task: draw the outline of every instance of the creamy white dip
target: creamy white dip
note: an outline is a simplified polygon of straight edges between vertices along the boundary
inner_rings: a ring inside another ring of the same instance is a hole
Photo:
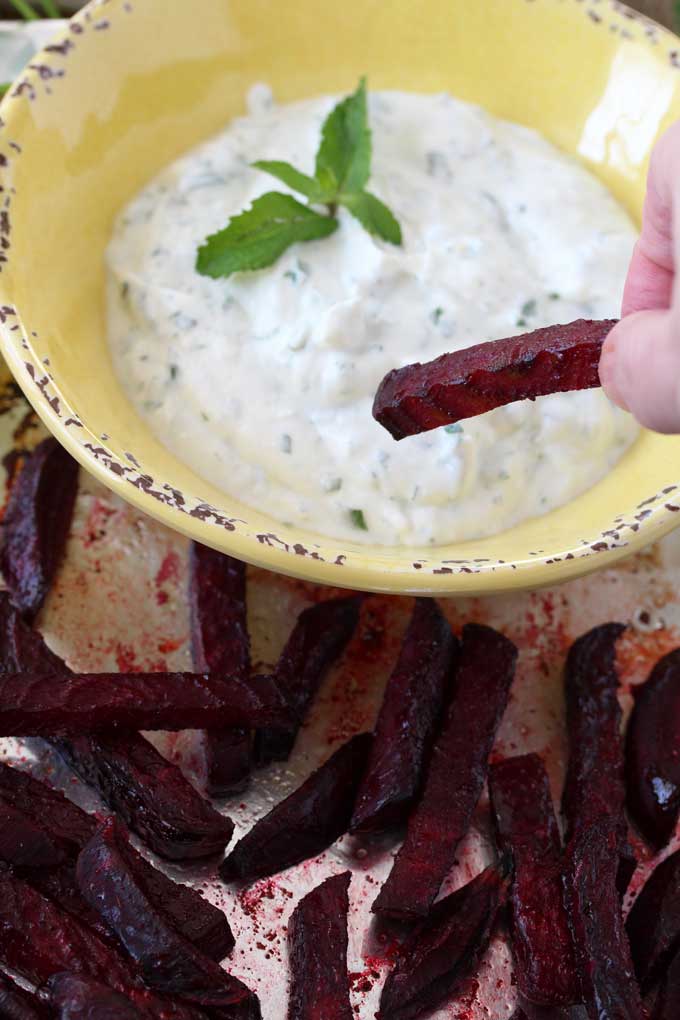
[[[198,246],[261,193],[286,188],[249,165],[256,159],[284,159],[311,173],[323,119],[338,99],[323,97],[278,107],[265,87],[257,87],[249,96],[249,114],[162,172],[120,213],[109,248],[109,339],[116,371],[131,401],[166,447],[216,486],[253,507],[328,536],[381,544],[437,544],[489,535],[565,503],[604,476],[636,436],[633,421],[610,405],[600,390],[553,396],[502,408],[462,424],[396,443],[370,416],[377,384],[389,369],[558,321],[615,316],[635,234],[631,221],[599,181],[531,130],[501,121],[450,96],[383,92],[369,95],[374,154],[370,189],[389,205],[402,225],[405,243],[401,249],[370,237],[352,217],[340,210],[341,226],[331,238],[292,247],[272,268],[216,281],[199,275],[194,268]]]

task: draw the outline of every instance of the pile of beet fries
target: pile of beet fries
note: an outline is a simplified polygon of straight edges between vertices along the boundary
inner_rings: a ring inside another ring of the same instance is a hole
[[[446,1002],[474,975],[495,932],[505,926],[512,946],[520,1017],[563,1020],[676,1020],[680,1014],[680,850],[657,866],[624,923],[622,901],[636,863],[628,842],[627,815],[652,849],[662,850],[675,832],[680,805],[680,651],[665,656],[639,691],[625,742],[622,736],[615,652],[623,625],[597,626],[572,646],[565,670],[569,764],[562,802],[563,841],[544,764],[535,753],[493,762],[489,758],[512,685],[518,651],[508,639],[486,626],[468,623],[457,638],[434,600],[418,599],[372,733],[354,736],[234,845],[218,868],[224,882],[250,882],[314,857],[347,832],[369,839],[405,829],[405,838],[372,909],[400,940],[400,950],[382,991],[381,1020],[412,1020]],[[205,728],[209,790],[220,795],[242,789],[256,766],[288,757],[327,668],[340,656],[357,626],[362,601],[356,596],[321,602],[300,614],[272,676],[254,676],[251,672],[244,565],[201,546],[192,548],[189,594],[195,674],[76,675],[49,649],[33,625],[63,556],[77,490],[76,465],[53,440],[46,440],[28,457],[10,491],[0,560],[7,591],[0,594],[0,736],[37,736],[47,740],[113,812],[97,818],[20,769],[0,764],[0,1020],[78,1019],[255,1020],[261,1015],[257,997],[219,964],[235,945],[226,916],[193,890],[166,877],[132,847],[129,830],[160,857],[179,862],[223,853],[234,828],[138,730]],[[288,1020],[352,1020],[347,963],[350,872],[328,878],[298,903],[288,924],[291,984]],[[454,894],[437,898],[487,781],[497,843],[497,860]]]

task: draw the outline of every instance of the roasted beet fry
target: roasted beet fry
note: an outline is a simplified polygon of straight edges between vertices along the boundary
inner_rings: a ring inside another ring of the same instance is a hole
[[[520,994],[533,1003],[546,1006],[561,1006],[579,1001],[579,989],[575,969],[571,936],[563,897],[561,844],[548,777],[541,759],[535,753],[508,759],[490,767],[489,785],[500,850],[510,854],[515,865],[510,897],[512,945],[515,962],[515,978]]]
[[[517,650],[513,643],[489,627],[469,623],[464,627],[452,698],[449,702],[441,731],[434,744],[422,795],[410,817],[405,841],[373,907],[375,913],[402,921],[414,921],[427,915],[454,860],[456,847],[467,831],[486,778],[488,757],[505,708],[514,674]]]
[[[131,860],[152,901],[163,909],[179,932],[206,954],[217,960],[221,959],[233,948],[233,938],[226,916],[193,889],[168,878],[130,847]],[[6,799],[41,825],[66,851],[67,856],[74,860],[79,852],[97,830],[97,820],[59,793],[19,769],[0,763],[0,805]],[[135,748],[138,738],[143,752],[150,748],[152,762],[161,761],[170,778],[168,784],[173,800],[168,809],[174,813],[183,808],[187,799],[191,807],[190,813],[197,823],[201,822],[214,832],[211,852],[222,850],[230,837],[233,826],[196,793],[176,767],[167,762],[141,737],[125,735],[119,739],[128,751]],[[148,767],[143,775],[148,777],[146,783],[140,774],[137,781],[147,790],[156,789],[158,785]],[[48,895],[54,895],[55,888],[63,888],[64,869],[59,869],[59,880],[52,876],[52,890],[42,885]],[[140,789],[138,807],[141,812],[142,793]],[[194,830],[191,837],[198,841],[199,833]],[[181,783],[175,784],[176,774],[181,777]],[[0,846],[4,835],[0,830]],[[16,859],[11,862],[19,866],[20,862]]]
[[[150,1013],[140,1011],[129,998],[94,980],[77,974],[61,973],[50,978],[44,989],[55,1015],[61,1020],[146,1020]]]
[[[373,416],[397,440],[482,414],[500,406],[553,393],[591,388],[600,386],[598,367],[603,342],[615,324],[615,320],[579,320],[565,325],[555,325],[519,336],[476,345],[457,352],[446,354],[428,363],[418,363],[391,371],[380,384],[373,406]]]
[[[400,824],[405,821],[421,788],[424,769],[434,734],[451,681],[457,642],[448,623],[434,600],[422,598],[417,600],[411,621],[405,635],[398,661],[388,683],[374,733],[374,738],[366,773],[361,784],[350,827],[350,832],[377,832]]]
[[[12,488],[3,520],[3,544],[0,553],[0,567],[13,604],[26,618],[33,619],[42,606],[63,556],[71,524],[78,483],[78,464],[52,437],[41,442],[28,458]]]
[[[624,628],[620,624],[606,624],[590,631],[574,643],[567,658],[566,675],[567,724],[570,752],[563,804],[567,828],[565,895],[582,997],[592,1018],[614,1017],[618,1020],[639,1020],[642,1009],[623,921],[619,884],[621,855],[627,848],[626,824],[623,812],[624,796],[622,743],[620,735],[621,713],[617,695],[618,681],[615,665],[615,645]]]
[[[70,855],[75,857],[82,846],[96,830],[96,821],[61,793],[51,788],[24,771],[4,763],[0,763],[0,800],[9,803],[41,825],[68,848]]]
[[[617,887],[618,855],[619,845],[617,832],[608,818],[573,836],[567,847],[564,887],[582,996],[592,1020],[641,1020],[644,1016],[639,989],[635,980],[631,955],[623,920],[620,897]]]
[[[292,721],[283,727],[261,729],[256,738],[256,755],[259,763],[264,764],[276,760],[288,760],[300,727],[327,671],[342,653],[352,636],[358,623],[361,597],[355,596],[321,602],[303,611],[300,615],[279,659],[274,675],[277,685],[292,708]]]
[[[124,987],[136,983],[134,973],[119,956],[92,931],[25,882],[5,870],[0,872],[0,959],[5,966],[11,968],[36,985],[45,981],[53,974],[66,970],[89,975],[117,987]]]
[[[490,867],[465,886],[437,903],[426,919],[415,928],[401,948],[395,967],[386,980],[380,1002],[380,1020],[412,1020],[447,1000],[464,980],[474,973],[489,944],[495,925],[499,909],[505,894],[506,880],[497,867]]]
[[[98,831],[79,855],[76,874],[80,891],[93,909],[97,910],[117,936],[139,968],[146,983],[156,990],[194,1001],[205,994],[225,1007],[234,1007],[234,1016],[252,1016],[254,998],[245,985],[229,975],[214,961],[203,955],[170,924],[166,915],[150,900],[134,865],[130,864],[129,847],[124,833],[114,820],[110,818]]]
[[[62,674],[11,673],[0,676],[0,736],[66,736],[114,730],[179,730],[191,728],[218,728],[245,723],[250,726],[290,718],[273,683],[266,677],[244,682],[237,679],[215,680],[208,674],[178,673],[130,674],[118,673],[96,674]]]
[[[347,831],[360,781],[365,768],[371,744],[371,735],[364,734],[352,738],[337,751],[296,790],[258,822],[236,845],[220,867],[220,874],[225,881],[244,880],[249,881],[274,874],[319,854]]]
[[[667,965],[665,972],[658,987],[651,990],[645,1000],[648,1010],[650,1020],[677,1020],[680,1015],[680,953],[676,952]]]
[[[246,566],[238,560],[194,542],[191,546],[189,592],[193,665],[197,671],[227,676],[235,674],[247,679],[250,672],[250,644],[247,626],[246,591]],[[241,728],[223,733],[210,732],[206,739],[207,787],[212,796],[224,796],[244,788],[250,773],[252,757],[252,740],[249,730]]]
[[[648,680],[635,690],[635,703],[627,731],[626,764],[627,805],[630,817],[639,831],[652,848],[658,850],[666,845],[674,832],[680,811],[680,757],[677,752],[680,745],[680,650],[675,650],[661,659],[653,669]]]
[[[139,733],[130,732],[120,735],[109,734],[98,737],[80,737],[70,741],[53,741],[54,747],[87,784],[95,788],[100,795],[153,850],[161,856],[174,860],[199,858],[223,851],[233,832],[233,825],[229,819],[222,816],[192,787],[179,768],[168,761]],[[0,595],[0,662],[14,670],[70,672],[67,667],[47,646],[39,633],[28,627]],[[90,828],[76,840],[78,849],[91,837],[94,828]]]
[[[55,868],[66,859],[67,853],[65,846],[50,833],[30,817],[0,797],[0,860],[19,868]]]
[[[33,994],[23,989],[7,976],[0,972],[0,1020],[46,1020],[51,1015],[49,1010],[45,1004]]]
[[[628,916],[626,924],[636,975],[645,992],[657,981],[672,958],[680,949],[680,851],[676,851],[657,866],[639,894]]]
[[[63,973],[52,976],[42,989],[42,993],[50,1004],[51,1009],[48,1015],[63,1020],[208,1020],[207,1015],[201,1011],[157,998],[154,994],[137,989],[128,989],[125,994],[113,990],[102,983],[82,974]]]
[[[186,860],[204,857],[223,851],[233,832],[233,824],[230,819],[221,815],[191,785],[178,767],[169,762],[140,734],[122,734],[79,738],[54,743],[65,760],[106,802],[153,851],[170,860]]]
[[[291,984],[288,1012],[288,1020],[353,1020],[354,1016],[350,1002],[347,966],[349,891],[351,874],[347,872],[329,878],[305,896],[296,907],[289,921],[288,932]]]
[[[624,890],[631,873],[626,821],[624,812],[625,794],[621,713],[618,697],[619,680],[616,670],[616,642],[625,629],[623,625],[612,623],[594,628],[576,641],[569,651],[565,673],[565,689],[569,746],[569,761],[562,803],[562,808],[567,827],[567,841],[606,818],[617,832],[620,862],[617,881],[620,891]]]

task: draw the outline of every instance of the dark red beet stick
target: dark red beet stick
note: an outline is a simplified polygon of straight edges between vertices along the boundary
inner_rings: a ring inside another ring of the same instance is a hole
[[[572,942],[563,896],[562,877],[562,847],[548,777],[543,763],[539,755],[530,754],[504,760],[491,766],[489,773],[489,788],[500,850],[511,855],[514,867],[510,898],[512,946],[515,963],[515,978],[520,995],[535,1004],[556,1007],[578,1002],[580,990],[575,969]]]
[[[622,624],[610,623],[592,629],[575,642],[569,650],[565,672],[565,688],[568,736],[570,752],[562,804],[567,840],[606,817],[616,830],[619,844],[619,861],[618,882],[620,893],[624,892],[635,866],[628,842],[628,832],[624,809],[625,797],[623,741],[621,735],[621,710],[618,698],[619,679],[616,669],[616,642],[626,628]]]
[[[49,899],[7,870],[0,870],[0,959],[5,966],[14,970],[35,985],[39,985],[55,973],[66,970],[90,975],[115,987],[134,985],[137,979],[133,971],[119,955],[90,929],[62,910]]]
[[[45,828],[32,818],[0,797],[0,860],[19,868],[56,868],[67,858],[67,848]]]
[[[140,969],[141,974],[147,984],[158,991],[199,1002],[203,993],[221,998],[222,1005],[234,1008],[234,1016],[250,1017],[256,1008],[253,995],[241,982],[231,976],[212,960],[202,954],[170,924],[166,915],[151,900],[144,885],[139,881],[138,872],[124,832],[113,819],[108,819],[79,855],[76,872],[80,891],[92,908],[98,911]]]
[[[16,808],[41,825],[67,848],[69,855],[74,858],[84,843],[89,839],[96,829],[96,821],[74,803],[66,798],[64,794],[51,788],[28,773],[5,763],[0,763],[0,799],[12,804]]]
[[[360,787],[350,829],[354,833],[376,832],[399,825],[405,821],[421,788],[426,761],[447,693],[451,684],[457,642],[448,623],[434,599],[417,599],[412,618],[404,638],[398,661],[388,683],[374,733],[374,739],[366,772]]]
[[[578,320],[565,325],[555,325],[518,336],[476,345],[457,352],[446,354],[429,363],[418,363],[394,370],[382,380],[374,401],[373,417],[398,440],[481,414],[509,403],[555,393],[596,387],[600,385],[598,368],[602,345],[617,320]]]
[[[646,682],[634,690],[635,704],[628,726],[626,748],[626,776],[628,813],[638,830],[651,847],[658,851],[666,845],[674,833],[680,811],[680,757],[677,752],[680,745],[680,650],[675,650],[661,659],[655,666]]]
[[[381,995],[379,1020],[414,1020],[426,1011],[430,1011],[447,1000],[465,980],[474,973],[489,944],[506,890],[506,879],[497,867],[490,867],[465,886],[437,903],[427,918],[416,927],[402,946],[394,969],[387,978]]]
[[[5,974],[0,973],[0,1019],[5,1020],[47,1020],[52,1015],[48,1007],[35,995],[23,989]]]
[[[277,873],[319,854],[347,831],[360,781],[366,765],[371,743],[370,735],[365,734],[354,737],[338,750],[297,789],[263,818],[239,841],[220,867],[220,874],[225,881],[250,881]]]
[[[3,543],[0,553],[0,567],[13,604],[28,619],[34,618],[42,606],[63,556],[71,524],[77,491],[79,469],[77,463],[55,439],[49,438],[39,444],[26,461],[11,490],[2,525]]]
[[[43,991],[53,1011],[48,1014],[57,1017],[61,1020],[146,1020],[153,1014],[143,1011],[128,998],[101,983],[80,975],[68,973],[54,974],[45,985]]]
[[[203,858],[223,851],[233,833],[233,821],[219,813],[191,785],[178,767],[169,762],[143,736],[136,734],[104,735],[93,737],[77,737],[68,741],[52,741],[66,762],[87,784],[98,792],[103,799],[154,852],[167,859],[180,861]]]
[[[660,978],[673,957],[680,951],[680,850],[671,855],[655,868],[635,901],[626,921],[626,926],[637,978],[645,992]]]
[[[291,981],[288,1014],[288,1020],[353,1020],[354,1014],[350,1003],[349,980],[347,969],[349,890],[351,874],[346,872],[328,879],[305,896],[293,911],[288,926],[288,935]]]
[[[340,656],[349,642],[357,626],[362,598],[358,595],[347,598],[333,599],[316,604],[301,613],[278,661],[274,676],[276,682],[292,709],[292,720],[283,727],[261,729],[256,736],[256,758],[261,765],[276,760],[287,760],[292,750],[300,727],[327,671]]]
[[[177,930],[191,941],[204,953],[216,960],[222,960],[233,946],[233,937],[224,914],[192,888],[170,879],[130,847],[130,860],[134,860],[139,880],[143,882],[152,901],[164,910]],[[98,829],[97,820],[55,790],[32,776],[8,765],[0,765],[0,799],[10,798],[12,803],[40,824],[63,846],[72,863]],[[61,867],[51,883],[41,885],[50,897],[55,898],[57,888],[69,896],[74,894],[74,878],[70,881]],[[28,867],[15,857],[11,862],[18,867]],[[224,844],[225,832],[222,827],[220,839]],[[201,804],[209,805],[194,794]],[[36,879],[32,873],[31,880],[35,885]]]
[[[396,858],[392,869],[373,906],[374,913],[401,921],[414,921],[427,915],[454,860],[456,847],[467,831],[486,778],[488,759],[506,704],[514,675],[517,651],[513,643],[493,629],[482,625],[469,624],[464,627],[452,697],[446,710],[442,729],[435,741],[422,795],[410,817],[405,841]]]
[[[191,728],[219,728],[244,724],[250,726],[278,722],[290,718],[276,687],[267,677],[244,682],[236,678],[215,680],[208,674],[179,673],[128,674],[122,673],[96,674],[73,674],[69,672],[56,673],[7,673],[0,677],[0,736],[67,736],[116,730],[181,730]]]
[[[571,928],[582,997],[591,1020],[645,1020],[639,988],[635,979],[631,955],[623,919],[620,894],[617,885],[619,843],[617,833],[607,818],[575,835],[567,846],[564,883],[565,897]]]
[[[227,676],[235,674],[246,680],[250,673],[250,643],[247,624],[246,587],[246,565],[238,560],[195,542],[191,545],[189,571],[189,594],[193,666],[197,671]],[[252,734],[247,728],[237,728],[223,733],[211,732],[206,735],[206,767],[208,792],[214,796],[224,796],[244,789],[250,774],[252,761]]]
[[[120,735],[81,736],[71,741],[52,741],[53,746],[86,783],[96,789],[99,794],[156,853],[171,860],[199,858],[223,851],[233,832],[233,825],[229,819],[222,816],[192,787],[179,768],[168,761],[139,733],[127,732]],[[64,662],[50,650],[39,633],[28,626],[10,605],[7,597],[0,593],[0,667],[2,671],[71,672]],[[95,831],[91,827],[87,832],[74,835],[77,850]],[[34,789],[27,798],[29,802],[39,795]],[[71,804],[71,824],[75,825],[73,811],[78,810]],[[81,813],[81,825],[88,816]],[[219,939],[214,951],[219,952]]]

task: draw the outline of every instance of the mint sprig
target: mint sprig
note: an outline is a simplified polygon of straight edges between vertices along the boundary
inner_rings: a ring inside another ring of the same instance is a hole
[[[402,233],[398,221],[386,205],[365,188],[370,176],[372,153],[371,133],[368,122],[366,79],[362,78],[357,90],[334,108],[323,124],[321,141],[316,157],[314,177],[309,176],[285,161],[258,161],[252,166],[269,174],[306,198],[308,204],[304,205],[289,195],[272,191],[255,200],[249,209],[232,218],[224,229],[210,236],[198,251],[196,266],[198,273],[215,278],[227,277],[235,272],[262,269],[272,265],[293,244],[327,237],[338,229],[337,209],[341,206],[347,209],[369,233],[395,245],[402,244]],[[326,213],[315,211],[311,206],[326,206]]]

